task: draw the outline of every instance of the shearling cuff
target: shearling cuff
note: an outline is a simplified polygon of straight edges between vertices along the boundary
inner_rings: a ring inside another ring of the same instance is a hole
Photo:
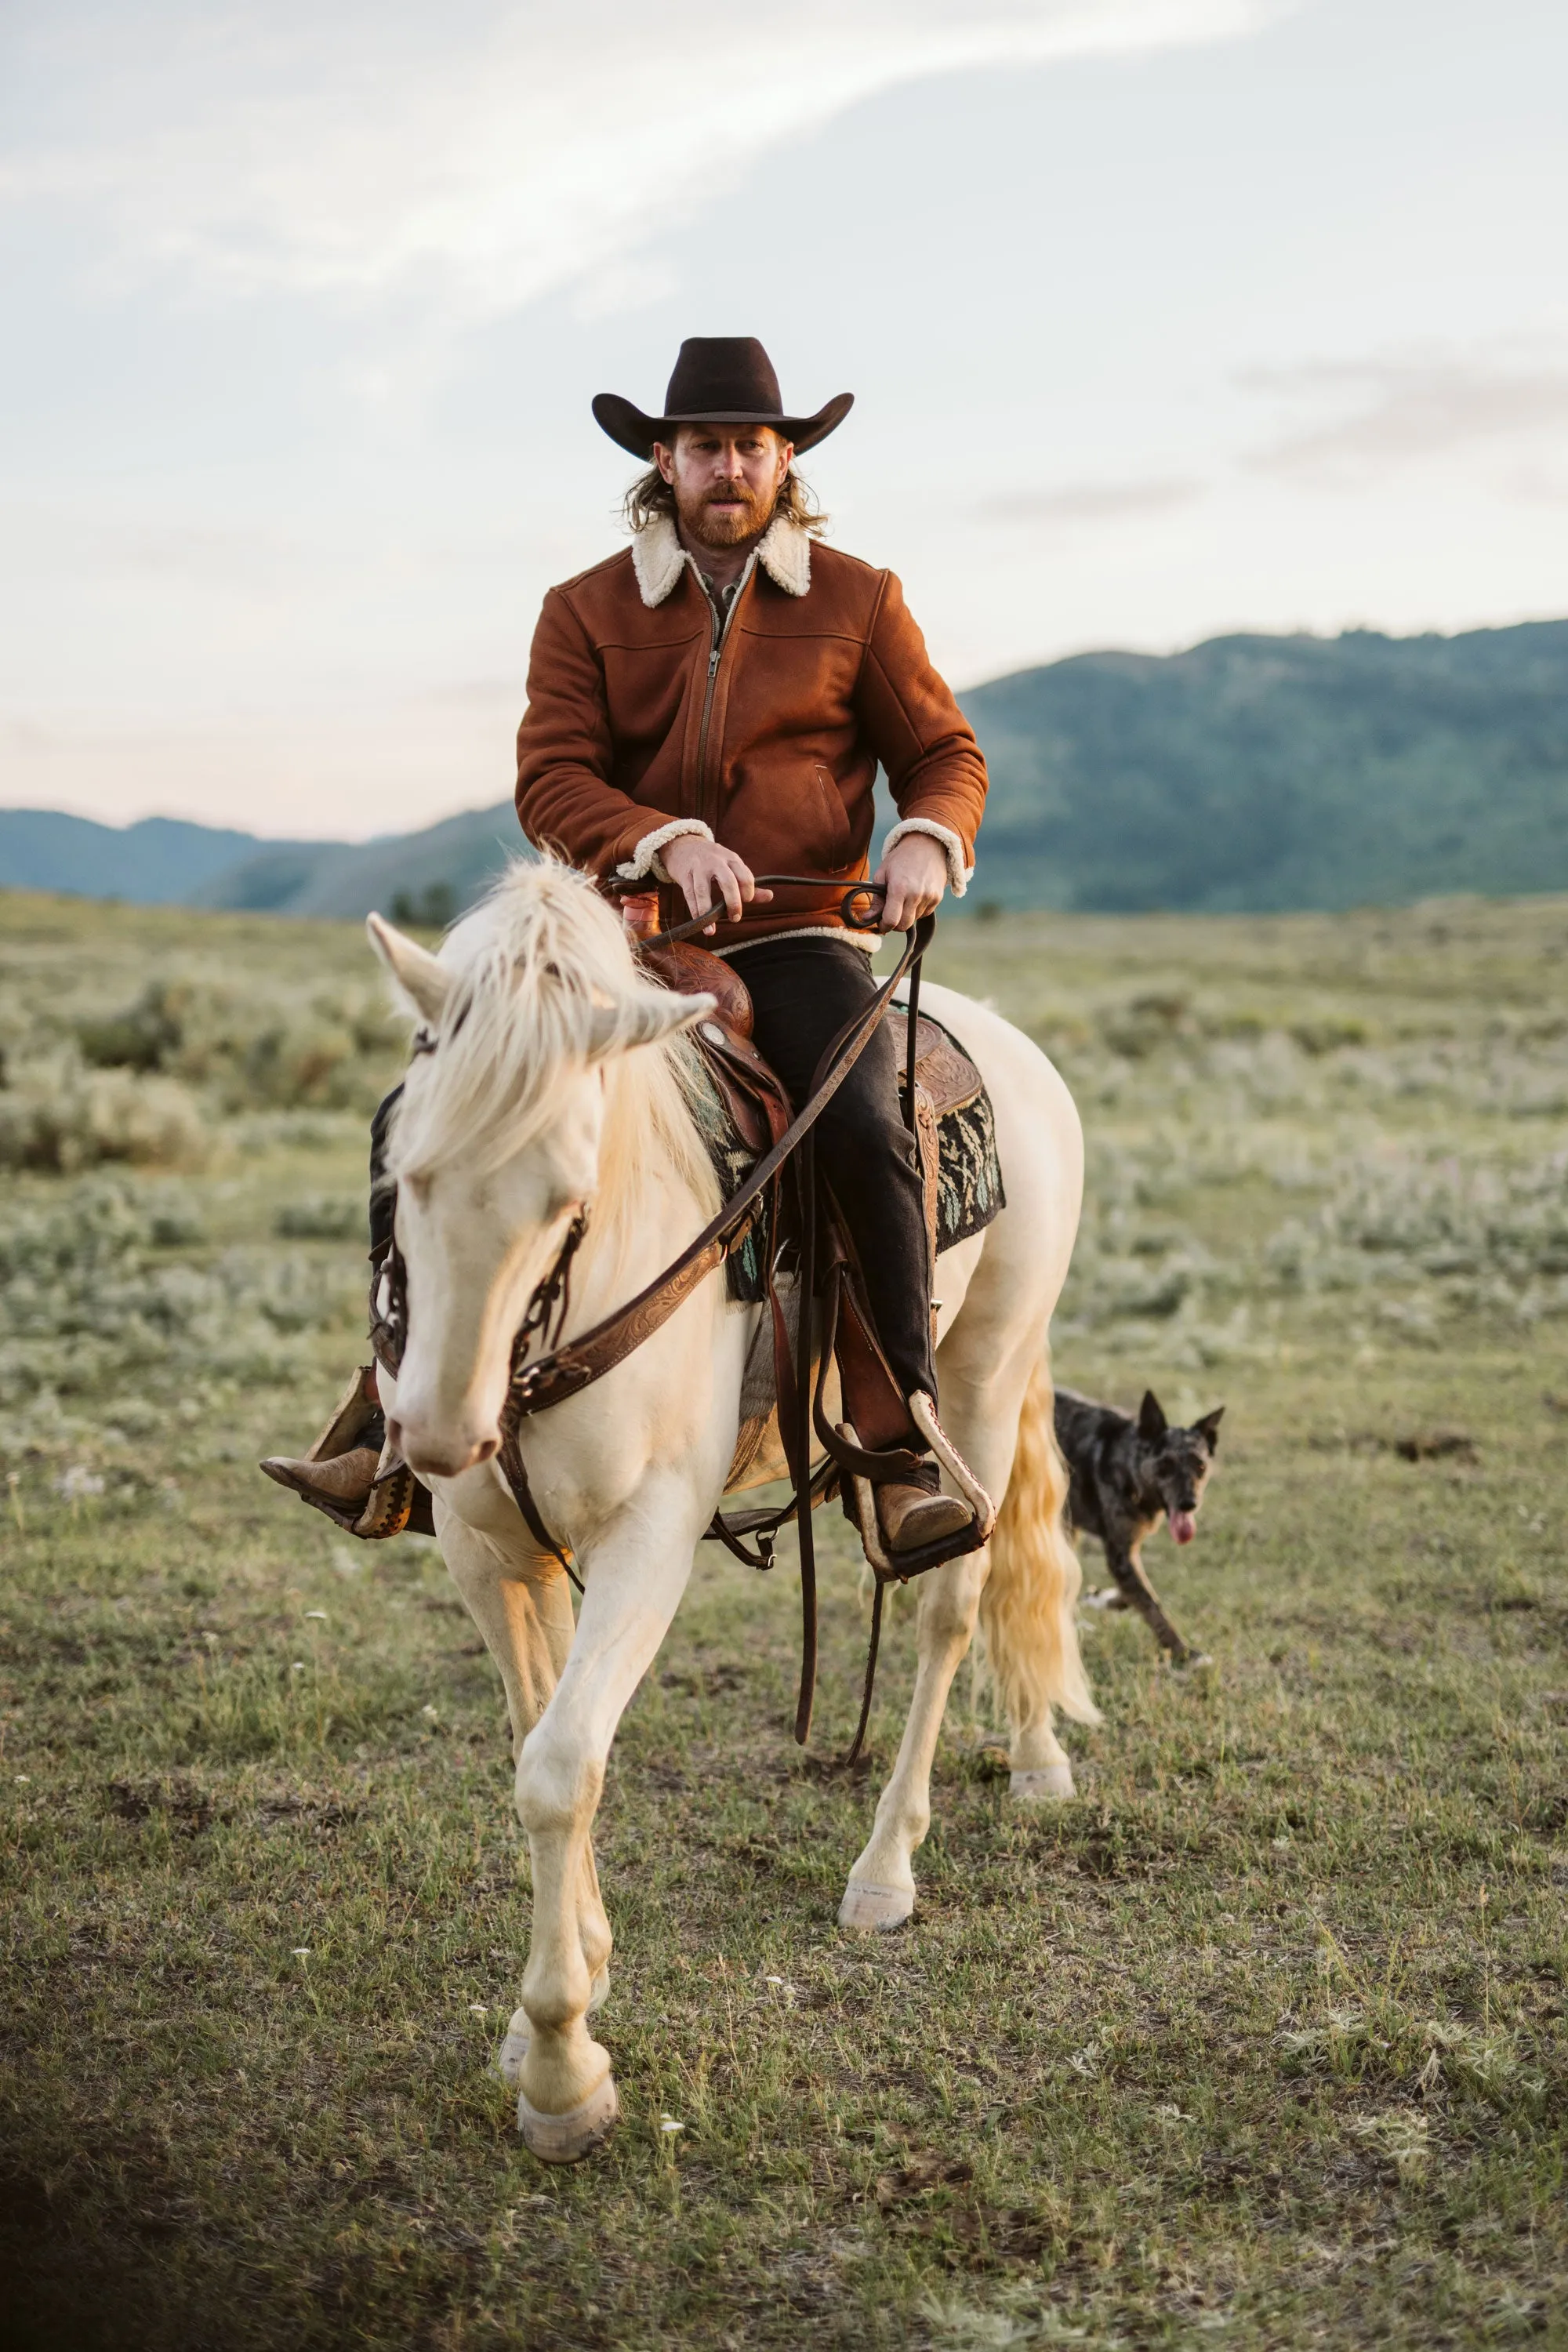
[[[714,837],[709,824],[697,819],[677,819],[643,836],[637,845],[632,859],[616,866],[616,878],[628,881],[641,880],[650,877],[662,884],[672,880],[659,854],[668,843],[681,836],[697,836],[710,842]]]
[[[708,950],[724,959],[746,955],[753,947],[775,944],[782,940],[826,938],[837,940],[863,950],[868,957],[876,954],[885,943],[884,935],[873,930],[863,930],[841,924],[829,926],[825,924],[782,929],[760,932],[757,936]]]
[[[890,830],[883,845],[884,857],[905,835],[922,834],[937,841],[946,853],[950,885],[955,898],[963,898],[974,870],[973,866],[964,866],[962,839],[952,829],[933,820],[917,816],[900,821]]]

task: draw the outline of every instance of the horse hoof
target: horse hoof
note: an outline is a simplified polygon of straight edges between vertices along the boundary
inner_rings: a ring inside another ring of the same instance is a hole
[[[618,2100],[613,2078],[608,2073],[597,2089],[578,2105],[562,2115],[547,2115],[532,2107],[523,2093],[518,2093],[518,2126],[527,2147],[538,2160],[552,2164],[570,2164],[589,2155],[609,2138],[618,2116]]]
[[[520,2088],[521,2068],[531,2042],[531,2028],[526,2010],[520,2006],[512,2014],[504,2038],[491,2063],[490,2072],[508,2088],[515,2092]],[[586,2014],[593,2017],[605,2004],[609,1995],[609,1976],[607,1968],[601,1968],[595,1977]]]
[[[1183,1657],[1173,1662],[1174,1671],[1183,1674],[1192,1674],[1213,1665],[1213,1659],[1207,1653],[1189,1652]]]
[[[1028,1804],[1071,1800],[1077,1793],[1069,1761],[1064,1760],[1041,1769],[1012,1771],[1010,1778],[1010,1794],[1015,1801]]]
[[[850,1880],[838,1911],[838,1925],[848,1929],[884,1930],[899,1927],[911,1916],[915,1905],[915,1891]]]

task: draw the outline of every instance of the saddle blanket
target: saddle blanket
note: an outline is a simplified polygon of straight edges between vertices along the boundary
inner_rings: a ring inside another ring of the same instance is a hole
[[[984,1085],[972,1099],[938,1118],[937,1246],[939,1255],[985,1229],[1006,1203],[997,1150],[994,1110]],[[725,1198],[731,1198],[754,1163],[754,1155],[735,1132],[721,1097],[703,1066],[701,1090],[692,1106]],[[765,1296],[766,1255],[771,1244],[766,1218],[755,1218],[731,1247],[727,1263],[729,1296],[738,1303],[759,1303]],[[922,1013],[921,1029],[934,1031],[962,1055],[960,1042],[942,1025]]]

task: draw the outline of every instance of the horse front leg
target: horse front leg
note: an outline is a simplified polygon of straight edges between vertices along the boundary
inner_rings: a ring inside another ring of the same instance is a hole
[[[611,1744],[623,1710],[658,1651],[685,1588],[703,1520],[681,1481],[666,1480],[663,1496],[644,1494],[613,1520],[584,1555],[585,1591],[570,1656],[550,1704],[523,1743],[515,1780],[518,1812],[530,1840],[533,1878],[533,1927],[521,1998],[530,2037],[519,2074],[519,2126],[530,2149],[545,2162],[574,2162],[606,2137],[619,2111],[608,2053],[588,2032],[595,1983],[580,1922],[585,1892],[598,1904],[589,1837]]]
[[[566,1575],[550,1557],[515,1552],[492,1535],[473,1528],[438,1502],[437,1508],[437,1538],[447,1570],[501,1675],[510,1719],[513,1760],[555,1691],[574,1639],[574,1622]]]
[[[952,1678],[973,1639],[987,1562],[985,1551],[963,1555],[927,1574],[921,1582],[917,1634],[918,1660],[914,1691],[895,1766],[878,1805],[871,1838],[852,1868],[838,1914],[839,1925],[850,1928],[890,1928],[902,1924],[913,1912],[916,1892],[911,1858],[931,1827],[930,1775]]]
[[[525,1741],[556,1689],[574,1637],[575,1624],[566,1575],[551,1556],[517,1551],[512,1544],[465,1522],[438,1501],[437,1508],[437,1537],[448,1571],[500,1672],[507,1700],[514,1766]],[[577,1919],[580,1942],[591,1981],[590,2013],[608,1999],[612,1937],[598,1886],[591,1843],[584,1853],[578,1885]],[[515,2092],[531,2037],[528,2015],[521,2006],[514,2011],[494,2063],[500,2079]]]

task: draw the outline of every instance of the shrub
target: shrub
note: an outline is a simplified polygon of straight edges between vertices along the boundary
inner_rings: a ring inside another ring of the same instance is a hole
[[[151,982],[132,1007],[108,1018],[79,1024],[77,1035],[84,1060],[97,1067],[126,1067],[145,1073],[169,1068],[182,1045],[193,992],[189,985],[159,980]]]
[[[366,1209],[363,1201],[349,1196],[312,1196],[283,1206],[275,1214],[273,1230],[280,1238],[352,1240],[363,1237],[366,1231]]]
[[[76,1021],[68,1033],[79,1058],[93,1068],[162,1075],[209,1091],[223,1112],[310,1107],[369,1110],[393,1083],[405,1032],[372,985],[354,985],[336,992],[272,983],[264,990],[240,991],[230,984],[163,975],[152,980],[130,1006]],[[58,1034],[41,1005],[35,1010],[34,1052],[47,1051]]]
[[[194,1097],[183,1084],[166,1077],[136,1076],[129,1069],[87,1071],[70,1063],[31,1066],[0,1094],[0,1165],[69,1174],[103,1161],[119,1160],[144,1166],[201,1168],[209,1160],[213,1139]]]
[[[176,1198],[150,1196],[126,1181],[97,1176],[79,1182],[59,1201],[15,1212],[0,1228],[0,1404],[25,1416],[26,1434],[46,1434],[63,1419],[59,1401],[116,1381],[136,1393],[148,1377],[164,1371],[199,1386],[211,1378],[268,1385],[300,1377],[302,1335],[361,1315],[363,1293],[363,1272],[353,1261],[329,1265],[273,1248],[232,1248],[206,1263],[169,1255],[168,1233],[195,1226]],[[20,1425],[0,1436],[11,1448],[22,1442]]]

